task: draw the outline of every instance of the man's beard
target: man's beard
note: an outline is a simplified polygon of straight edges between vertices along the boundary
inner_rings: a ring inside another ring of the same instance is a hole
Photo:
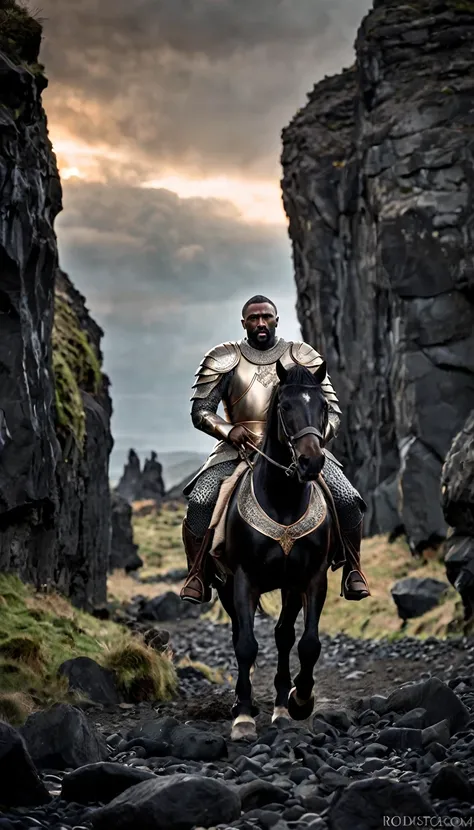
[[[258,331],[252,332],[251,334],[247,334],[247,338],[249,342],[253,347],[257,349],[264,350],[270,348],[274,345],[276,338],[275,330],[266,330],[265,333],[267,335],[265,339],[264,338],[260,339],[258,336],[260,332]]]

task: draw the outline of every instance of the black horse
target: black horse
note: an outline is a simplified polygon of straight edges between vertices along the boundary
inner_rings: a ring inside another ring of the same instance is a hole
[[[314,708],[313,671],[321,650],[318,627],[327,591],[327,572],[337,545],[333,522],[320,488],[315,485],[324,465],[324,437],[328,419],[328,404],[321,389],[326,373],[325,362],[314,374],[304,367],[294,366],[287,370],[278,361],[277,372],[280,383],[276,388],[269,409],[264,440],[253,469],[239,483],[230,501],[226,526],[225,561],[231,573],[225,584],[217,587],[219,597],[232,622],[233,643],[238,665],[238,675],[231,736],[234,740],[257,737],[254,718],[258,711],[252,699],[251,673],[257,657],[258,644],[254,635],[254,617],[262,594],[281,588],[282,610],[274,633],[279,658],[275,680],[276,697],[273,720],[283,717],[301,720],[309,716]],[[304,611],[304,632],[298,646],[300,670],[292,685],[289,657],[295,641],[295,622],[302,607]],[[256,528],[266,527],[273,539]]]

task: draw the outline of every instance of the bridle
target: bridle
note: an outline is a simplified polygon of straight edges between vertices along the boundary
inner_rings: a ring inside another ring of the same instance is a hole
[[[277,407],[279,440],[287,445],[290,451],[292,458],[292,463],[288,466],[283,465],[273,459],[257,447],[252,442],[247,441],[248,446],[273,465],[283,470],[287,476],[291,476],[298,472],[298,461],[296,452],[295,443],[297,441],[305,435],[310,434],[315,435],[321,443],[324,443],[324,435],[320,430],[313,426],[309,426],[305,427],[293,434],[290,434],[284,420],[280,402],[278,402]],[[255,466],[250,460],[247,455],[244,448],[240,448],[240,453],[243,458],[251,469]],[[294,384],[301,388],[310,388],[314,389],[314,386],[307,384]]]

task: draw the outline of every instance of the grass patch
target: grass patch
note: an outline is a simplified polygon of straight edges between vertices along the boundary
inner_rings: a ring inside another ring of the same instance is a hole
[[[0,714],[4,707],[13,707],[12,701],[18,701],[18,693],[22,692],[35,708],[62,700],[74,701],[75,697],[69,693],[67,679],[57,675],[58,667],[67,659],[86,655],[103,665],[112,668],[115,660],[119,683],[126,693],[130,690],[135,699],[168,700],[173,691],[176,674],[169,655],[160,655],[133,636],[123,627],[113,622],[100,620],[76,609],[64,598],[57,594],[39,594],[12,575],[0,574]],[[122,669],[126,666],[128,674]]]
[[[169,655],[159,653],[137,641],[128,641],[105,653],[102,663],[105,667],[115,672],[119,687],[131,702],[139,702],[151,699],[164,701],[172,699],[177,689],[177,676]]]
[[[362,565],[370,584],[372,596],[360,602],[349,602],[339,596],[340,590],[341,571],[329,572],[329,587],[320,625],[321,630],[332,635],[343,632],[356,637],[372,638],[408,636],[427,637],[431,635],[445,637],[456,633],[459,627],[456,623],[462,616],[458,594],[451,588],[438,606],[421,617],[407,622],[403,630],[389,589],[396,580],[409,576],[420,577],[432,577],[447,582],[444,565],[434,557],[424,561],[413,558],[406,543],[398,539],[391,545],[383,535],[364,540],[362,548]],[[133,517],[135,539],[139,545],[139,552],[145,563],[143,573],[161,572],[174,568],[185,566],[185,556],[181,538],[181,523],[184,516],[185,507],[178,511],[171,510],[166,505],[153,515]],[[280,596],[278,591],[264,596],[262,603],[265,611],[274,617],[278,617],[280,610]],[[229,618],[218,602],[205,616],[217,622],[229,622]],[[150,595],[155,595],[162,587],[158,585],[139,585],[130,579],[130,593],[137,594],[150,588]],[[126,588],[124,584],[121,597],[125,598]],[[169,590],[170,585],[163,585],[163,590]]]
[[[81,328],[79,321],[68,301],[57,292],[55,298],[55,310],[52,340],[53,346],[53,365],[55,384],[56,415],[58,431],[66,436],[72,434],[77,445],[82,448],[85,435],[85,414],[80,390],[96,394],[101,384],[101,367],[99,359],[85,332]]]
[[[29,695],[22,692],[15,692],[11,693],[0,693],[0,719],[6,721],[14,726],[19,726],[23,724],[31,713],[34,711],[35,707],[34,701]]]
[[[134,541],[139,545],[139,553],[145,564],[144,574],[147,570],[155,569],[159,572],[164,572],[172,568],[183,567],[186,563],[181,534],[182,523],[185,513],[185,508],[171,509],[165,505],[156,511],[145,515],[133,514],[133,521]]]
[[[19,65],[24,64],[28,68],[44,69],[36,63],[40,49],[42,28],[40,23],[34,19],[25,5],[19,4],[11,0],[0,0],[0,51],[4,52],[12,62]]]
[[[221,686],[224,682],[224,678],[221,672],[217,669],[213,669],[206,664],[200,661],[194,661],[186,656],[181,659],[178,665],[178,668],[188,667],[192,667],[203,674],[204,677],[210,682]]]

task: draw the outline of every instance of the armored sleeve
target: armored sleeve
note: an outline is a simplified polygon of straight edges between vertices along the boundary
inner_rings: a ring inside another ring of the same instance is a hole
[[[227,439],[234,425],[217,415],[218,406],[225,394],[233,370],[240,360],[240,352],[236,344],[230,341],[219,345],[207,352],[197,370],[193,387],[191,416],[195,427],[218,439]]]
[[[340,425],[340,421],[341,411],[337,397],[329,375],[326,371],[326,375],[321,385],[321,388],[329,405],[329,415],[325,438],[326,442],[335,437]],[[303,342],[293,342],[291,348],[291,355],[294,362],[304,366],[314,373],[320,367],[324,361],[322,356],[311,346]]]
[[[226,391],[232,372],[225,375],[221,375],[216,383],[206,397],[194,397],[192,403],[191,416],[193,424],[196,428],[220,440],[227,439],[234,425],[226,421],[217,414],[217,410],[222,399]]]

